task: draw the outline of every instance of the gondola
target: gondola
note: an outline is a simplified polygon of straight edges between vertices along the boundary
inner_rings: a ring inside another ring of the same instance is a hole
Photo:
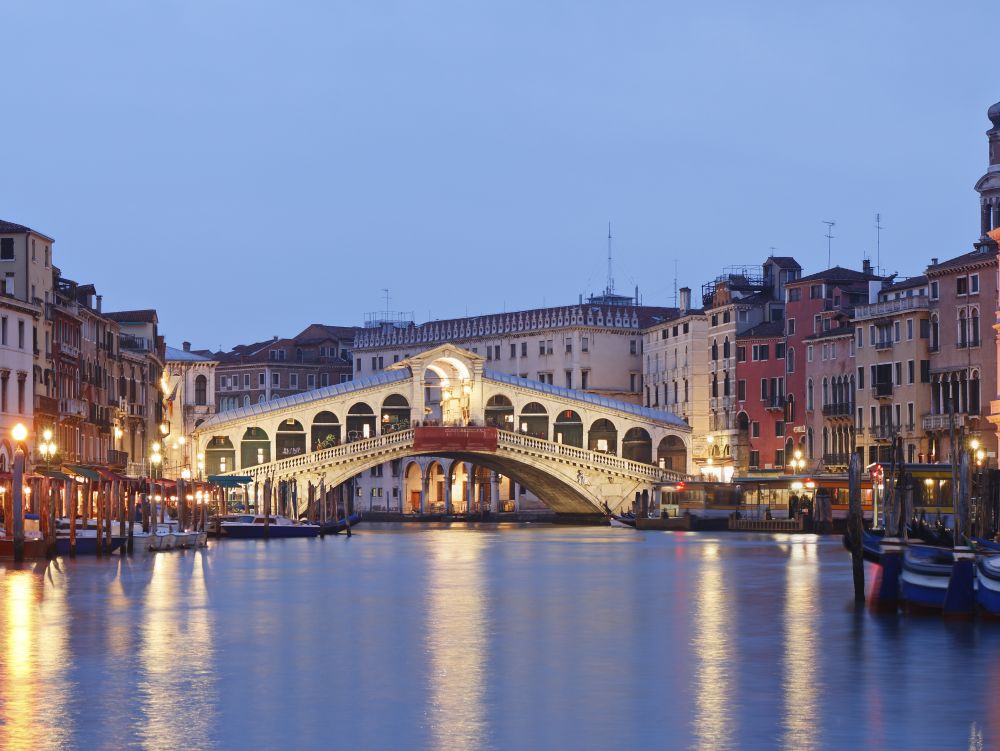
[[[1000,616],[1000,557],[983,557],[978,560],[976,570],[977,583],[976,596],[978,605],[987,613],[992,616]]]
[[[937,610],[943,609],[955,561],[953,551],[945,548],[928,546],[911,546],[904,551],[900,580],[900,589],[902,597],[907,603],[920,609]]]
[[[324,523],[320,524],[321,534],[338,534],[344,531],[348,528],[348,523],[352,529],[361,522],[361,516],[357,513],[353,513],[346,519],[341,519],[331,520]]]
[[[624,528],[636,528],[636,520],[634,514],[630,513],[623,513],[621,514],[611,514],[609,518],[610,526]]]

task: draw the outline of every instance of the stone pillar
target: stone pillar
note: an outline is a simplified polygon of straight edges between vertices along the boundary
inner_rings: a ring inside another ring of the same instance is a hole
[[[514,509],[517,513],[520,509],[520,504],[519,500],[520,494],[520,489],[519,484],[512,481],[511,484],[512,491],[514,504]]]
[[[475,473],[476,469],[474,464],[468,463],[464,465],[467,479],[466,492],[466,513],[471,513],[473,510],[473,506],[476,499],[476,495],[475,491],[476,481]]]
[[[491,514],[498,514],[500,510],[500,500],[499,496],[500,488],[500,478],[498,473],[494,472],[491,473],[490,496],[490,510]]]
[[[445,471],[444,484],[444,494],[445,514],[449,516],[452,512],[452,475],[450,467],[449,469]]]
[[[426,513],[426,503],[428,487],[430,480],[430,473],[418,465],[421,473],[420,484],[419,513],[422,514]]]

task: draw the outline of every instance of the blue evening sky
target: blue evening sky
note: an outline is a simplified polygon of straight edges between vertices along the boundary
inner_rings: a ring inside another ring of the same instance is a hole
[[[865,2],[493,2],[285,2],[4,0],[0,13],[4,34],[3,180],[0,184],[0,216],[55,236],[56,262],[70,278],[96,283],[108,309],[156,307],[169,342],[212,348],[297,332],[310,322],[354,324],[385,305],[382,288],[390,288],[392,309],[413,311],[419,320],[568,303],[605,285],[607,221],[613,221],[617,289],[630,292],[637,283],[647,304],[673,305],[674,258],[681,283],[698,288],[728,264],[760,262],[773,248],[798,258],[808,273],[826,266],[825,218],[836,220],[833,262],[857,267],[875,245],[874,214],[883,215],[882,266],[905,275],[920,273],[929,258],[965,253],[979,232],[975,182],[986,170],[986,108],[1000,98],[996,33],[1000,3]]]

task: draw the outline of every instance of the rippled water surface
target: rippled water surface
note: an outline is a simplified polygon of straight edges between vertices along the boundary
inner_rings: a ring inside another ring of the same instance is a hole
[[[83,559],[0,569],[0,749],[245,748],[469,749],[996,748],[1000,743],[1000,624],[947,624],[936,618],[878,617],[852,610],[849,561],[836,540],[812,537],[642,533],[605,527],[366,527],[349,540],[225,541],[202,551],[105,560]]]

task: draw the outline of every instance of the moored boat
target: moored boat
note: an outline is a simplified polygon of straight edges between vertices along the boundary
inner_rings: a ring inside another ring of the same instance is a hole
[[[900,578],[900,587],[902,598],[907,604],[918,609],[937,610],[943,609],[951,578],[954,564],[954,556],[952,550],[927,546],[916,546],[907,548],[903,556],[902,571]]]
[[[984,557],[979,559],[976,569],[977,583],[976,597],[978,605],[990,615],[1000,616],[1000,558],[994,557]]]
[[[338,534],[346,530],[348,525],[352,528],[358,525],[361,521],[360,514],[354,513],[349,516],[347,520],[343,519],[332,520],[320,525],[323,534]]]
[[[314,537],[319,535],[320,525],[296,522],[284,516],[278,515],[246,515],[235,521],[223,522],[221,526],[224,534],[230,538],[245,539]]]

